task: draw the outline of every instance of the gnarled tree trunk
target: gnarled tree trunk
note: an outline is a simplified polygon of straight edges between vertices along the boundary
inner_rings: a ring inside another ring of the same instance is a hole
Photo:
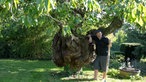
[[[83,66],[90,63],[94,58],[94,54],[93,54],[94,52],[93,45],[90,45],[88,41],[88,37],[84,36],[80,37],[75,37],[74,35],[65,37],[61,35],[62,29],[60,29],[58,33],[55,36],[53,40],[53,49],[54,53],[53,58],[55,64],[60,67],[68,65],[70,65],[71,68],[75,68],[79,69]]]

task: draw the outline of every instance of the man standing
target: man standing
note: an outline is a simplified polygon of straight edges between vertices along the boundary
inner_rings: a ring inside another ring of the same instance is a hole
[[[92,42],[92,38],[95,42],[96,48],[96,56],[97,54],[96,58],[93,63],[94,67],[94,79],[97,80],[98,72],[100,69],[103,73],[103,79],[102,77],[103,81],[104,82],[106,82],[106,78],[108,67],[109,60],[110,50],[110,43],[109,39],[102,35],[102,32],[100,30],[96,30],[95,33],[96,36],[93,36],[89,35],[89,42]]]

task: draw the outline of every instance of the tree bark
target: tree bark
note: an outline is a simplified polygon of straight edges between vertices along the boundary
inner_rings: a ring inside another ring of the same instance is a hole
[[[106,35],[107,35],[114,32],[116,30],[117,30],[122,27],[123,21],[123,19],[119,19],[118,17],[114,17],[112,22],[111,23],[107,28],[103,29],[103,34]]]
[[[86,33],[89,34],[96,36],[95,35],[95,31],[97,30],[101,30],[104,36],[108,36],[107,35],[112,33],[121,28],[123,23],[123,19],[119,19],[118,17],[114,17],[113,20],[109,26],[105,28],[103,27],[99,27],[101,28],[91,30]]]

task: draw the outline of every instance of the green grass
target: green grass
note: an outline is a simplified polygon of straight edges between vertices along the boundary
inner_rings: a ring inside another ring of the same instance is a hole
[[[60,68],[56,67],[52,61],[47,61],[31,60],[23,60],[7,59],[1,59],[0,62],[0,82],[98,82],[93,80],[92,79],[93,75],[93,71],[90,69],[82,69],[84,70],[82,75],[78,75],[76,79],[71,77],[67,77],[60,71],[63,71],[63,68]],[[123,79],[107,78],[107,80],[109,82],[145,82],[146,78],[142,77],[144,78],[141,80],[136,80],[132,81],[128,79]],[[100,82],[100,81],[101,80],[97,81]]]

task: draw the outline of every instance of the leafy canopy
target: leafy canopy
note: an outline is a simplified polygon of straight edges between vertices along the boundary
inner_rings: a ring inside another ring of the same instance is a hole
[[[96,27],[107,27],[111,22],[114,16],[115,17],[116,16],[122,19],[126,22],[137,25],[138,27],[142,29],[146,29],[146,2],[143,0],[0,0],[0,10],[3,12],[0,12],[1,17],[0,20],[1,24],[3,24],[5,22],[11,21],[16,22],[29,28],[29,27],[42,26],[50,26],[49,22],[52,24],[57,24],[53,22],[57,20],[64,24],[63,25],[64,29],[63,30],[65,34],[70,33],[71,33],[70,30],[71,28],[75,28],[79,25],[77,24],[81,24],[78,29],[79,33],[81,31],[83,32],[92,29]],[[53,26],[54,28],[54,25],[50,25]],[[51,28],[49,29],[54,29],[52,28]],[[91,27],[93,28],[88,28]]]

